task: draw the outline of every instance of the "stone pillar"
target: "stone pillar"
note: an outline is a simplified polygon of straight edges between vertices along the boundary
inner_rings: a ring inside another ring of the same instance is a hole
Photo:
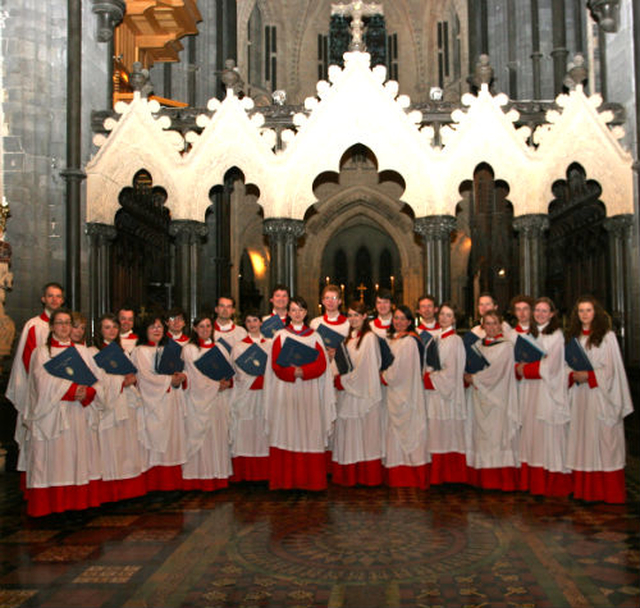
[[[610,305],[615,327],[619,330],[624,353],[626,356],[629,337],[628,332],[629,318],[631,275],[632,233],[634,218],[633,214],[621,214],[605,219],[604,226],[609,234],[609,263],[610,287]]]
[[[546,285],[546,260],[544,244],[545,232],[549,227],[549,220],[547,214],[527,214],[514,218],[513,223],[514,229],[519,233],[520,293],[535,297],[544,296]]]
[[[450,234],[456,227],[456,218],[449,215],[434,215],[415,219],[414,231],[422,237],[424,242],[424,292],[434,296],[438,304],[448,300],[451,293],[450,246]]]
[[[86,223],[86,233],[90,239],[89,259],[90,303],[90,319],[92,334],[99,316],[113,309],[111,299],[111,279],[110,264],[111,243],[118,233],[114,226],[100,223]]]
[[[296,267],[297,241],[304,233],[304,221],[287,218],[269,218],[264,220],[264,234],[268,236],[270,247],[270,270],[271,290],[277,284],[283,284],[287,286],[292,296],[296,294]]]
[[[563,82],[566,71],[568,52],[566,41],[566,28],[565,7],[564,0],[552,0],[552,34],[553,48],[551,54],[553,59],[554,91],[555,96],[562,93]]]
[[[199,314],[199,296],[198,289],[199,283],[201,246],[202,240],[208,233],[206,224],[193,220],[173,220],[169,228],[169,234],[175,237],[176,251],[176,266],[175,271],[177,290],[175,301],[177,305],[183,308],[187,317],[187,326]]]

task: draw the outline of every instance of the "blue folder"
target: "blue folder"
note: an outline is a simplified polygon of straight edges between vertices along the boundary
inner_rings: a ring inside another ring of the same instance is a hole
[[[565,361],[573,371],[585,371],[589,372],[594,370],[583,347],[576,338],[572,338],[565,346]]]
[[[430,367],[434,371],[439,371],[442,369],[439,354],[438,344],[435,339],[431,339],[425,347],[424,364],[425,367]]]
[[[97,379],[75,347],[71,346],[44,364],[44,366],[48,373],[55,377],[69,380],[79,385],[87,386],[91,386],[97,382]]]
[[[224,347],[228,354],[230,354],[232,349],[231,345],[225,340],[221,337],[219,337],[215,339],[215,343],[220,346]]]
[[[345,341],[345,336],[340,333],[321,323],[316,330],[321,337],[326,348],[337,349],[339,345]]]
[[[184,369],[184,362],[182,358],[182,348],[175,340],[168,340],[162,349],[161,354],[157,353],[156,356],[156,373],[163,375],[171,375],[176,372],[182,372]]]
[[[240,355],[235,360],[235,364],[247,374],[255,377],[264,375],[266,368],[267,354],[258,344],[253,343]]]
[[[312,363],[317,359],[319,352],[314,348],[308,346],[292,338],[287,338],[284,343],[276,361],[277,364],[283,367],[295,366],[300,367]]]
[[[532,363],[541,360],[545,355],[544,351],[543,351],[530,340],[519,335],[516,340],[514,347],[514,358],[517,363]]]
[[[489,363],[478,348],[478,342],[480,338],[470,331],[463,336],[463,341],[465,348],[466,354],[465,373],[474,374],[489,366]]]
[[[278,314],[275,314],[263,321],[260,330],[262,334],[265,338],[273,338],[274,334],[279,330],[284,329],[285,325],[282,321]]]
[[[429,344],[432,339],[433,341],[433,336],[429,331],[425,330],[419,334],[420,339],[422,343],[425,347]]]
[[[137,369],[131,361],[126,355],[121,347],[116,342],[112,342],[98,352],[94,357],[96,364],[108,374],[115,375],[125,375],[137,372]]]
[[[215,381],[219,381],[232,378],[235,372],[222,351],[219,346],[215,346],[206,350],[207,352],[194,361],[194,365],[202,374]]]
[[[335,360],[336,366],[340,375],[342,375],[352,372],[354,367],[352,361],[345,343],[342,341],[336,349],[334,360]]]
[[[378,336],[381,358],[381,362],[380,371],[384,371],[390,367],[393,362],[395,358],[385,338]]]

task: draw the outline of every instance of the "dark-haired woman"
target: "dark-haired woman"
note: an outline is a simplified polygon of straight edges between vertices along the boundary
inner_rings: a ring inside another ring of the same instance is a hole
[[[431,484],[452,483],[463,483],[467,481],[465,423],[467,412],[463,379],[465,364],[465,349],[461,338],[456,334],[455,327],[456,308],[450,303],[444,303],[439,307],[438,317],[440,332],[435,338],[441,366],[440,370],[425,369],[423,377],[425,392],[425,403],[428,422],[428,442],[431,455]]]
[[[256,376],[249,374],[236,364],[236,374],[231,395],[232,427],[231,433],[233,474],[232,481],[263,481],[269,479],[269,441],[265,430],[264,409],[264,374]],[[263,337],[260,330],[262,323],[257,311],[247,311],[244,315],[244,322],[248,335],[233,346],[231,357],[234,362],[255,344],[268,355],[271,349],[272,340]]]
[[[568,496],[571,491],[571,476],[565,464],[569,414],[566,376],[564,366],[564,339],[554,303],[548,297],[537,298],[534,304],[531,328],[537,337],[532,335],[527,338],[535,343],[545,354],[539,362],[516,363],[516,374],[519,380],[518,387],[522,424],[520,436],[520,489],[527,490],[532,494],[552,496]]]
[[[69,380],[52,375],[45,367],[48,362],[70,348],[75,348],[94,375],[98,376],[98,371],[86,347],[71,342],[71,313],[63,308],[52,312],[49,323],[51,330],[47,344],[36,348],[32,356],[29,380],[29,400],[25,413],[25,421],[30,433],[26,483],[27,511],[30,516],[42,516],[52,513],[89,508],[100,504],[100,475],[92,467],[91,433],[85,409],[100,407],[100,388],[97,383],[92,386],[79,385]]]
[[[332,464],[332,481],[340,485],[351,486],[358,484],[372,486],[381,484],[383,480],[382,460],[383,456],[382,431],[383,414],[382,407],[382,394],[379,377],[380,361],[380,351],[376,334],[370,328],[364,302],[354,301],[349,307],[347,315],[350,330],[345,342],[353,367],[352,372],[335,376],[334,383],[337,390],[337,415],[333,437]]]
[[[593,371],[573,371],[570,375],[569,402],[571,417],[570,421],[567,454],[567,467],[573,471],[573,494],[575,498],[612,503],[624,503],[626,498],[624,467],[625,463],[625,444],[623,420],[633,409],[628,383],[616,337],[610,329],[609,317],[597,300],[588,296],[578,300],[571,314],[568,339],[577,339],[585,351]]]
[[[146,491],[145,471],[149,454],[139,441],[138,428],[138,416],[142,415],[140,394],[137,389],[135,373],[123,375],[108,373],[98,366],[100,384],[104,387],[104,409],[100,412],[98,427],[98,442],[100,449],[102,476],[101,493],[103,502],[117,501],[143,495]],[[107,312],[98,321],[94,347],[89,349],[93,356],[114,342],[120,347],[120,325],[115,315]]]
[[[394,313],[388,340],[394,359],[393,363],[381,374],[382,380],[387,387],[386,396],[387,423],[385,434],[385,474],[388,485],[394,487],[410,487],[427,488],[429,484],[429,469],[430,457],[427,444],[427,426],[422,385],[420,352],[418,345],[419,338],[412,330],[414,323],[414,317],[410,308],[404,305],[399,305]]]
[[[148,491],[163,490],[167,491],[183,489],[182,464],[186,463],[187,445],[185,423],[186,408],[183,389],[186,385],[186,375],[180,371],[169,375],[156,373],[156,361],[167,340],[162,315],[148,315],[143,324],[138,344],[134,349],[131,356],[133,362],[137,369],[137,383],[142,401],[142,415],[140,419],[140,435],[143,445],[149,452],[148,470],[146,477]]]
[[[183,466],[184,489],[211,491],[229,486],[228,480],[232,473],[229,440],[230,409],[228,396],[231,379],[213,380],[201,372],[195,364],[211,348],[218,348],[223,357],[228,360],[228,354],[224,346],[215,346],[213,338],[213,319],[206,314],[194,319],[191,341],[182,349],[188,383],[185,393],[187,413],[186,422],[188,446],[187,453],[187,461]]]
[[[496,311],[489,311],[482,316],[481,327],[485,336],[478,348],[490,365],[473,374],[464,373],[464,381],[470,386],[467,392],[468,406],[467,424],[468,428],[467,455],[468,483],[482,488],[512,491],[518,489],[518,472],[519,468],[518,449],[519,409],[514,368],[513,344],[502,334],[502,318]]]
[[[290,324],[275,334],[265,380],[265,416],[268,427],[270,450],[270,488],[275,489],[296,488],[310,490],[321,490],[327,487],[327,464],[325,454],[335,415],[335,398],[331,376],[327,373],[328,359],[321,337],[306,325],[308,306],[303,298],[296,296],[290,300],[288,308]],[[283,348],[290,339],[318,352],[315,361],[301,366],[278,364],[278,358]]]

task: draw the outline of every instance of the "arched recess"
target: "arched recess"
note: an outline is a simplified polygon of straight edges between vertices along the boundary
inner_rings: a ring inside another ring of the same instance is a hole
[[[244,173],[235,166],[226,171],[222,185],[217,185],[211,188],[209,194],[211,204],[206,213],[205,220],[208,230],[202,249],[203,260],[201,278],[203,309],[213,310],[220,295],[231,295],[235,298],[240,311],[241,281],[241,261],[245,251],[251,263],[253,275],[253,286],[258,294],[264,295],[267,289],[267,280],[268,252],[262,232],[263,215],[261,206],[257,203],[260,193],[258,187],[250,183],[245,183]],[[254,294],[251,299],[253,303],[258,296]]]
[[[155,306],[166,310],[172,304],[174,287],[172,274],[173,240],[169,234],[170,214],[165,205],[167,194],[164,188],[154,186],[152,175],[143,168],[134,175],[131,186],[123,188],[118,196],[120,208],[115,215],[114,222],[116,234],[111,251],[111,278],[112,310],[116,310],[122,304],[134,302],[148,308]]]
[[[583,166],[574,162],[567,167],[565,179],[557,180],[552,187],[553,198],[548,207],[550,225],[548,238],[547,261],[547,287],[549,295],[562,313],[569,313],[576,299],[582,294],[591,293],[610,309],[611,280],[608,261],[608,236],[605,226],[607,211],[605,205],[600,199],[602,189],[597,181],[588,179]]]
[[[318,280],[322,275],[322,258],[326,243],[340,232],[355,226],[367,226],[389,236],[398,252],[400,272],[402,279],[402,299],[411,305],[416,300],[422,288],[423,280],[423,252],[413,233],[413,218],[403,210],[402,204],[397,200],[365,186],[354,186],[343,191],[323,202],[319,209],[307,220],[304,242],[298,249],[298,262],[301,269],[298,286],[299,292],[308,300],[311,310],[316,305],[318,290]]]
[[[466,232],[471,243],[461,243],[462,253],[468,256],[468,265],[466,269],[466,285],[463,291],[466,301],[458,303],[464,310],[467,317],[474,316],[474,304],[479,293],[490,292],[496,297],[502,310],[506,310],[511,299],[518,289],[519,275],[517,237],[513,227],[513,205],[508,199],[510,188],[506,182],[496,178],[493,169],[489,164],[482,162],[476,166],[472,180],[466,180],[460,184],[460,193],[463,197],[457,208],[458,229]],[[457,276],[452,273],[452,282],[464,282]],[[464,268],[458,267],[456,272],[462,272]]]

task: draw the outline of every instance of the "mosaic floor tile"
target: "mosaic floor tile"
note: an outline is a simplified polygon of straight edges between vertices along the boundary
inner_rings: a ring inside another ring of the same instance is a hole
[[[73,562],[85,559],[91,554],[98,549],[98,545],[58,545],[49,548],[39,553],[33,557],[33,562]]]
[[[16,590],[6,590],[0,589],[0,607],[5,608],[17,608],[37,593],[37,590],[28,590],[24,589]]]
[[[34,530],[25,529],[16,532],[4,538],[0,539],[0,543],[34,543],[45,542],[57,535],[60,532],[56,530]]]
[[[112,515],[108,516],[103,516],[97,517],[89,522],[86,526],[90,527],[127,527],[129,526],[139,519],[139,515]]]
[[[125,541],[167,541],[174,539],[178,535],[180,531],[176,529],[165,529],[161,528],[159,529],[147,528],[145,529],[136,529],[126,536]]]
[[[127,565],[129,566],[91,566],[74,579],[72,583],[109,583],[116,584],[127,583],[131,578],[135,574],[141,569],[141,566]]]

